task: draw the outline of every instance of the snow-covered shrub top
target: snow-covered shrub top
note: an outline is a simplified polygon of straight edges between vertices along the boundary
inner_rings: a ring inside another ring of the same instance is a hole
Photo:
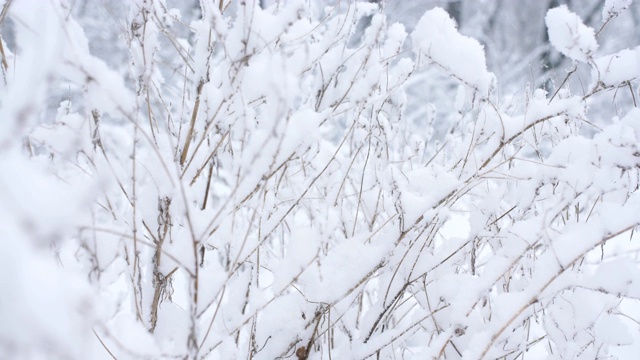
[[[482,42],[459,34],[456,23],[441,7],[426,11],[410,35],[402,24],[390,23],[384,9],[373,3],[343,2],[323,8],[306,1],[276,2],[262,9],[258,1],[201,1],[197,10],[182,4],[173,9],[163,0],[126,2],[97,33],[68,1],[54,0],[35,4],[25,1],[1,2],[12,28],[2,34],[0,104],[0,231],[4,244],[0,256],[0,358],[121,359],[317,359],[412,358],[517,359],[527,352],[537,358],[628,358],[640,352],[636,310],[640,289],[635,231],[640,211],[640,113],[635,104],[638,81],[638,43],[612,54],[599,52],[596,32],[565,6],[549,10],[545,19],[551,46],[574,62],[569,78],[580,65],[592,76],[577,90],[560,81],[554,93],[529,88],[521,94],[501,94],[499,79],[488,69]],[[118,66],[93,54],[103,33],[118,32],[126,61]],[[408,111],[414,102],[408,89],[458,94],[454,98],[420,105],[425,111]],[[631,1],[605,1],[604,21],[618,20]],[[623,92],[629,96],[614,113],[592,108]]]

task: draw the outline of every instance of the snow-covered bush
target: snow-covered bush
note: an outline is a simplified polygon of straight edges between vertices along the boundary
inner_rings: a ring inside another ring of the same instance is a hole
[[[591,120],[591,101],[623,90],[635,95],[639,62],[636,49],[610,54],[598,54],[597,34],[566,6],[550,10],[546,18],[551,44],[593,75],[579,92],[566,86],[551,95],[540,89],[520,94],[519,106],[502,100],[499,81],[487,68],[481,43],[457,32],[456,23],[439,7],[425,13],[410,35],[400,23],[390,23],[378,4],[345,2],[322,9],[303,1],[282,2],[263,8],[255,1],[201,1],[199,19],[192,21],[162,0],[126,2],[126,15],[112,31],[120,31],[129,63],[110,65],[90,52],[90,40],[65,0],[31,3],[26,1],[5,2],[3,14],[12,25],[12,41],[2,42],[2,84],[0,102],[0,207],[3,250],[0,255],[0,358],[236,359],[487,358],[520,358],[525,351],[550,358],[600,358],[638,353],[640,277],[633,232],[639,221],[640,111],[631,103],[621,116]],[[425,82],[424,88],[457,85],[457,97],[443,102],[446,119],[436,118],[437,104],[423,104],[431,119],[406,117],[409,96],[404,89],[411,80]],[[607,1],[603,14],[607,23],[631,5],[629,1]],[[47,103],[56,100],[56,115]]]

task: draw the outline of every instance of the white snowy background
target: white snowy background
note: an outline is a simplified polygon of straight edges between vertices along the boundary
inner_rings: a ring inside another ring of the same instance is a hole
[[[640,91],[640,6],[630,0],[538,1],[330,1],[0,0],[0,359],[537,359],[634,359],[640,352],[640,248],[635,231],[640,223]]]

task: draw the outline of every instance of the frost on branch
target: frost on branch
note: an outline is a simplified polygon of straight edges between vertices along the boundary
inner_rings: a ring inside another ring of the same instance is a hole
[[[550,9],[547,13],[545,20],[548,30],[549,39],[554,48],[566,56],[576,61],[585,62],[590,60],[598,48],[594,30],[584,24],[578,15],[572,12],[564,5],[556,8]]]

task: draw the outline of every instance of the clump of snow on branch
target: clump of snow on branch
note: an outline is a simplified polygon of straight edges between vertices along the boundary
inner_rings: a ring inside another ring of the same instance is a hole
[[[548,30],[549,39],[554,48],[566,56],[576,61],[585,62],[589,61],[598,48],[594,30],[584,24],[579,16],[568,9],[566,5],[548,10],[545,20]]]
[[[458,32],[456,23],[443,8],[435,8],[426,12],[419,21],[411,35],[415,52],[433,62],[464,83],[478,91],[481,97],[486,97],[490,89],[492,76],[487,70],[483,46],[475,39],[462,35]]]
[[[602,10],[602,15],[603,21],[607,21],[617,16],[628,8],[632,4],[633,0],[606,0]]]
[[[633,49],[625,49],[613,54],[600,57],[594,59],[593,79],[605,86],[613,86],[625,82],[636,79],[640,77],[640,46]]]

